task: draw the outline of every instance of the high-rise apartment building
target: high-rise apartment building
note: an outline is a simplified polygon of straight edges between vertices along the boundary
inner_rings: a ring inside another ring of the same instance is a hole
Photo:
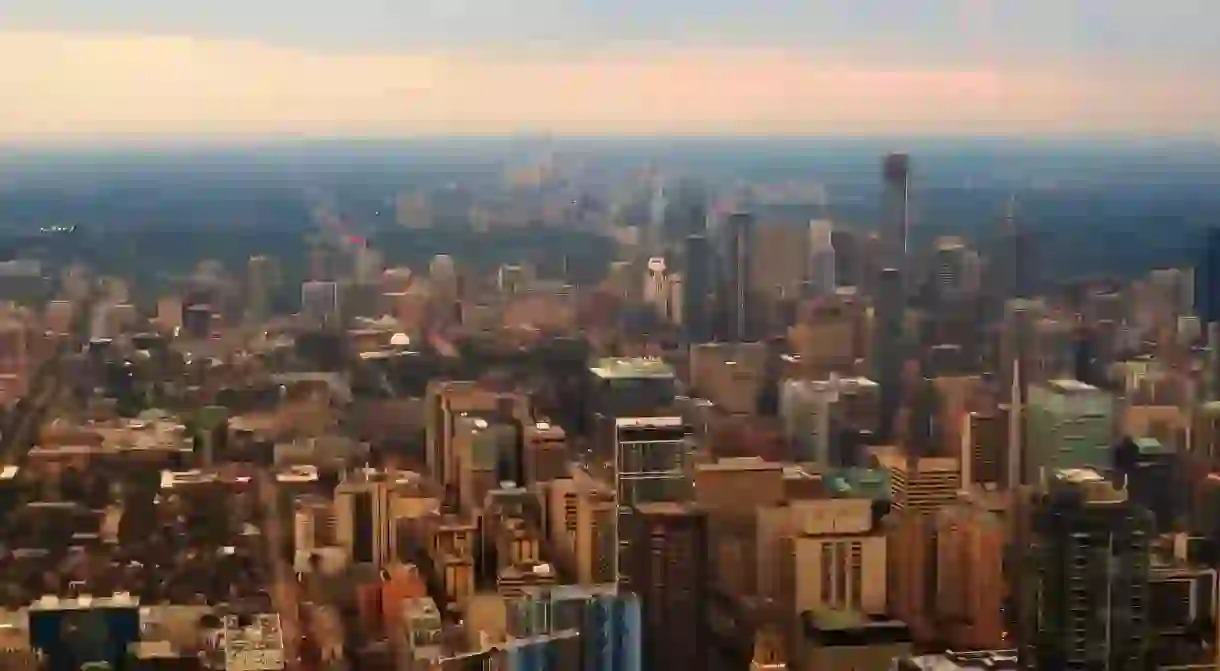
[[[675,503],[647,503],[636,507],[633,523],[632,543],[636,548],[626,569],[635,593],[639,594],[642,602],[643,644],[643,667],[649,669],[708,669],[708,652],[706,630],[708,568],[706,554],[707,518],[704,512],[692,506]]]
[[[1147,668],[1150,630],[1147,620],[1149,592],[1150,546],[1154,533],[1151,513],[1129,501],[1125,492],[1091,469],[1066,469],[1048,473],[1044,488],[1031,503],[1029,534],[1023,561],[1017,637],[1021,669],[1142,671]]]
[[[1026,449],[1024,469],[1024,482],[1031,483],[1040,481],[1040,471],[1076,468],[1105,468],[1110,465],[1115,426],[1113,398],[1109,393],[1076,380],[1057,379],[1029,389],[1029,403],[1026,409]]]

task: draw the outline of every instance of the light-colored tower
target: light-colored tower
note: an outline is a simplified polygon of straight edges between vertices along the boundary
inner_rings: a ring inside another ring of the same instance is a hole
[[[832,223],[826,220],[815,220],[810,223],[809,233],[810,237],[810,259],[809,278],[817,295],[826,295],[834,293],[837,287],[836,264],[836,255],[832,240]]]

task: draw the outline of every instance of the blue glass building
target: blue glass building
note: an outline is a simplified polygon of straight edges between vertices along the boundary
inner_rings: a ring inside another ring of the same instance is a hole
[[[48,671],[75,671],[87,662],[108,662],[114,671],[123,671],[126,663],[128,645],[139,640],[139,615],[138,600],[128,595],[115,595],[115,597],[67,599],[45,597],[31,605],[29,610],[30,646],[45,654]]]
[[[550,588],[530,589],[525,596],[511,601],[508,605],[508,634],[517,637],[541,636],[569,630],[579,631],[582,650],[582,671],[641,671],[641,622],[640,603],[636,595],[619,593],[615,585],[595,586],[567,585]]]

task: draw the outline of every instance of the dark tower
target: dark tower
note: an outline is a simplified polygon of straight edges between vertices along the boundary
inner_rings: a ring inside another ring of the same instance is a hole
[[[910,160],[908,154],[892,153],[885,157],[883,164],[884,195],[883,200],[883,217],[881,234],[885,247],[884,267],[907,271],[906,258],[909,252],[910,215],[909,210],[909,188]]]
[[[688,339],[695,343],[703,343],[712,340],[711,299],[713,276],[713,257],[707,237],[703,235],[690,235],[685,240],[685,277],[683,287],[683,317]]]
[[[1155,531],[1151,512],[1129,500],[1125,488],[1115,486],[1090,469],[1073,469],[1048,474],[1046,485],[1031,503],[1027,550],[1022,560],[1018,634],[1020,667],[1032,671],[1051,669],[1066,671],[1143,671],[1150,641],[1147,620],[1151,541]]]
[[[904,301],[902,275],[898,269],[889,268],[881,272],[875,313],[874,340],[875,377],[880,386],[879,426],[875,430],[880,441],[889,441],[893,435],[895,420],[903,399],[902,372],[904,359],[903,334]]]
[[[727,320],[727,340],[734,342],[748,340],[752,329],[751,316],[749,308],[749,288],[753,259],[753,240],[755,225],[754,215],[740,211],[729,216],[724,228],[724,270],[723,277],[725,288],[724,297]]]
[[[633,589],[641,597],[643,628],[642,655],[644,669],[708,669],[706,625],[708,568],[707,563],[707,519],[705,513],[688,505],[673,503],[651,503],[637,506],[634,521],[634,536],[630,562],[627,567]]]

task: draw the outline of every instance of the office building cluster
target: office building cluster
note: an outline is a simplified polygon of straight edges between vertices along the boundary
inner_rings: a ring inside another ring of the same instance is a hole
[[[480,268],[455,248],[414,269],[395,265],[368,240],[324,229],[317,237],[295,308],[284,308],[282,261],[269,252],[236,269],[207,261],[145,302],[130,293],[131,281],[71,265],[53,282],[27,263],[0,267],[0,294],[17,297],[35,277],[55,294],[39,307],[0,306],[0,436],[0,667],[18,669],[436,670],[479,669],[558,671],[1009,669],[1080,671],[1216,668],[1220,545],[1220,235],[1210,242],[1199,269],[1153,269],[1133,281],[1103,278],[1065,283],[1037,275],[1037,238],[1022,226],[1014,203],[984,240],[924,236],[914,213],[920,187],[910,157],[894,153],[881,163],[877,227],[850,226],[819,211],[794,221],[754,191],[727,197],[693,180],[647,185],[640,216],[614,234],[620,256],[593,281],[552,258]],[[470,193],[457,188],[398,197],[395,216],[404,225],[442,227],[449,213],[470,208]],[[555,178],[542,168],[508,176],[526,189]]]

